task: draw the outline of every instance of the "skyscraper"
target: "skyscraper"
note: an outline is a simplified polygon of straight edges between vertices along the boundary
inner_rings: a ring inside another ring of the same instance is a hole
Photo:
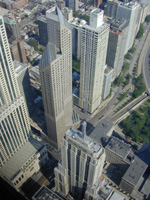
[[[118,5],[120,4],[120,1],[116,0],[108,0],[107,3],[107,16],[111,17],[112,18],[116,18],[117,14]]]
[[[46,17],[44,16],[40,16],[38,19],[39,34],[39,43],[44,46],[46,46],[48,41],[47,30],[47,24]]]
[[[109,38],[108,43],[107,56],[106,61],[107,65],[108,65],[113,68],[113,80],[119,75],[122,69],[123,64],[124,60],[125,53],[125,48],[128,37],[128,24],[129,24],[127,20],[123,19],[117,19],[119,20],[112,21],[112,22],[110,25]]]
[[[116,18],[118,19],[123,18],[129,21],[128,36],[126,43],[126,46],[125,50],[126,54],[127,52],[132,46],[134,42],[134,40],[139,29],[140,23],[140,4],[136,2],[131,2],[129,3],[120,3],[118,6],[117,16]]]
[[[67,7],[75,11],[77,11],[79,8],[79,1],[77,0],[65,0],[66,4],[66,8]]]
[[[47,21],[48,39],[48,43],[45,50],[40,63],[40,75],[42,92],[44,107],[48,136],[52,145],[59,149],[60,147],[62,137],[65,135],[66,127],[68,125],[72,122],[72,34],[68,24],[58,7],[54,7],[46,12]]]
[[[72,129],[68,130],[66,133],[65,139],[62,140],[61,150],[61,154],[62,162],[58,164],[58,167],[54,169],[55,175],[55,184],[57,191],[61,192],[66,195],[69,191],[74,197],[76,197],[79,199],[83,199],[86,189],[90,193],[92,189],[94,194],[94,189],[92,188],[94,185],[97,192],[99,183],[99,178],[101,177],[105,159],[106,156],[103,148],[86,135],[86,125],[85,123],[82,132],[76,131]]]
[[[4,19],[5,24],[6,28],[6,30],[8,37],[9,38],[13,36],[15,38],[19,38],[17,39],[21,38],[19,27],[19,23],[17,23],[16,19],[11,17],[5,16]]]
[[[23,96],[21,96],[15,75],[14,68],[12,60],[8,42],[3,19],[0,15],[0,166],[1,166],[7,162],[19,149],[22,146],[26,143],[30,134],[30,126],[28,118],[28,116]]]
[[[40,167],[44,165],[48,161],[48,156],[46,146],[31,137],[31,132],[28,115],[24,98],[21,94],[15,74],[7,37],[3,19],[0,15],[0,176],[5,180],[12,186],[18,190],[27,179],[40,170]],[[22,84],[21,79],[19,83]]]
[[[82,26],[81,35],[81,55],[80,76],[80,107],[81,107],[85,110],[90,113],[93,113],[97,108],[100,104],[102,99],[102,93],[103,85],[104,71],[106,63],[106,59],[108,40],[109,29],[109,25],[103,22],[103,11],[97,8],[93,10],[92,9],[90,16],[90,25],[91,26],[87,25]]]

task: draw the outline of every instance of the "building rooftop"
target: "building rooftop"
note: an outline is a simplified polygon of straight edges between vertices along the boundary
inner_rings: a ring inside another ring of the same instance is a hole
[[[112,122],[105,119],[102,119],[95,129],[93,130],[89,137],[93,139],[98,142],[101,142],[102,138],[108,138],[110,134],[112,134],[114,128],[114,124]]]
[[[85,20],[77,18],[73,18],[73,19],[70,23],[71,25],[80,26],[80,27],[86,24],[87,22]]]
[[[126,19],[121,18],[116,20],[111,21],[110,26],[110,31],[119,32],[121,32],[128,27],[129,23]]]
[[[120,1],[116,0],[108,0],[108,2],[109,2],[118,3],[116,4],[122,3]]]
[[[94,8],[91,12],[92,14],[96,14],[96,15],[102,12],[104,12],[102,9],[98,8]]]
[[[113,71],[113,70],[114,69],[109,66],[108,65],[105,69],[104,73],[107,74],[108,74]]]
[[[33,74],[38,78],[40,78],[39,66],[38,65],[30,68],[29,73]]]
[[[136,2],[132,1],[130,2],[126,2],[128,3],[123,2],[118,5],[120,5],[127,8],[131,8],[132,9],[138,5],[140,5]]]
[[[139,158],[136,156],[134,161],[130,166],[123,177],[123,179],[132,185],[134,185],[135,186],[138,182],[139,180],[146,170],[148,165]]]
[[[65,26],[69,29],[71,30],[71,28],[67,21],[58,7],[54,6],[56,7],[53,7],[50,9],[46,11],[46,17],[49,19],[53,19],[51,20],[57,21],[64,25]]]
[[[92,187],[93,192],[94,191],[98,191],[97,192],[94,196],[95,197],[94,199],[104,200],[109,199],[110,195],[111,196],[113,192],[113,190],[111,186],[110,187],[108,181],[104,179],[103,174],[96,182]]]
[[[36,193],[32,198],[32,200],[65,200],[64,196],[63,198],[62,198],[55,193],[51,190],[45,186],[42,186]]]
[[[126,143],[122,140],[119,139],[115,137],[111,137],[111,138],[108,142],[105,148],[110,151],[114,153],[124,159],[126,159],[126,158],[129,154],[131,151],[131,145],[130,145]]]
[[[10,5],[14,3],[14,1],[8,0],[3,0],[1,1],[8,5]]]
[[[1,173],[8,179],[12,179],[13,177],[20,169],[25,163],[28,159],[29,159],[41,149],[45,146],[40,142],[32,138],[30,138],[19,150],[19,151],[15,153],[15,155],[11,157],[9,161],[1,168]]]
[[[122,195],[117,193],[118,192],[114,192],[109,200],[125,200],[125,199]]]
[[[4,16],[4,22],[7,24],[11,25],[16,24],[16,20],[13,18],[12,17]]]
[[[46,16],[44,15],[40,16],[39,15],[38,20],[46,23],[47,23]]]
[[[105,180],[103,186],[99,188],[101,189],[98,191],[98,193],[100,200],[103,200],[108,199],[111,194],[112,194],[113,190],[111,186],[110,187],[107,180]]]
[[[44,52],[40,61],[40,69],[47,66],[48,65],[52,62],[59,56],[61,55],[60,50],[54,45],[49,42],[48,42]]]
[[[66,139],[70,141],[70,139],[73,143],[89,152],[91,154],[99,153],[101,151],[102,147],[101,145],[95,142],[89,137],[79,131],[71,129],[69,129],[66,133]]]
[[[17,74],[18,74],[23,71],[23,70],[27,68],[27,64],[24,64],[19,62],[15,60],[13,62],[16,75]]]
[[[10,11],[4,8],[0,7],[0,15],[3,16],[7,15],[9,12]]]
[[[147,164],[150,165],[150,143],[145,142],[142,146],[137,155],[139,155],[137,156]]]
[[[102,25],[97,28],[94,28],[86,24],[83,26],[83,27],[88,29],[92,31],[94,31],[98,33],[102,33],[104,31],[109,28],[110,25],[106,23],[103,23]]]
[[[148,196],[149,194],[150,196],[150,174],[149,176],[145,182],[141,190],[142,193]]]

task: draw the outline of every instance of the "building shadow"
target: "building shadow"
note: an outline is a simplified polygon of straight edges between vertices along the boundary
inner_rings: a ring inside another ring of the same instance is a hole
[[[31,200],[34,194],[38,191],[41,186],[40,184],[39,184],[31,178],[30,178],[22,185],[21,189],[28,199]]]
[[[117,185],[119,186],[119,185],[121,181],[122,176],[125,174],[126,170],[125,171],[126,167],[127,166],[125,166],[121,168],[121,165],[120,164],[116,164],[112,163],[114,164],[110,164],[106,171],[106,175]]]
[[[91,123],[87,122],[86,130],[86,134],[88,137],[95,128]],[[78,129],[81,133],[82,131],[82,123],[81,121],[80,127]]]
[[[9,184],[0,177],[0,186],[1,184],[0,191],[0,196],[4,198],[4,199],[19,200],[26,200],[26,198],[25,198],[18,192]]]

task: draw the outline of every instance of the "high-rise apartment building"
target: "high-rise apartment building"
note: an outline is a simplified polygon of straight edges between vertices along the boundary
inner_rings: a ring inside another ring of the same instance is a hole
[[[0,144],[1,142],[0,149],[1,147],[0,165],[3,165],[11,156],[15,154],[18,149],[27,141],[30,134],[30,126],[27,113],[26,108],[24,101],[24,99],[21,95],[19,89],[15,75],[14,68],[12,60],[8,42],[6,33],[3,20],[1,16],[0,19],[0,95],[0,127],[1,139]]]
[[[39,43],[44,46],[46,46],[48,42],[47,29],[47,24],[46,17],[44,16],[40,16],[38,19],[39,34]]]
[[[82,26],[81,35],[81,54],[80,75],[80,92],[79,96],[80,100],[80,104],[79,106],[85,110],[90,113],[92,113],[97,109],[100,104],[102,100],[103,80],[104,76],[104,71],[106,63],[106,58],[108,41],[109,29],[109,25],[103,22],[103,11],[97,8],[95,8],[95,9],[91,11],[90,18],[90,25],[91,26],[87,25]]]
[[[66,4],[66,8],[67,7],[75,11],[77,11],[79,8],[79,0],[65,0]]]
[[[19,25],[16,21],[15,18],[10,17],[6,16],[5,15],[4,20],[5,24],[8,37],[9,38],[12,36],[16,38],[21,38],[19,27]]]
[[[58,165],[58,167],[54,169],[55,175],[55,184],[57,191],[63,193],[65,196],[69,192],[75,197],[79,199],[83,199],[86,191],[87,189],[89,197],[91,192],[92,193],[96,196],[95,192],[93,191],[98,191],[99,185],[101,181],[98,179],[101,177],[105,159],[105,152],[103,148],[97,143],[87,136],[86,135],[86,124],[84,124],[83,127],[82,133],[78,131],[76,131],[72,129],[68,130],[66,133],[65,139],[62,140],[61,149],[61,156],[62,160]],[[90,198],[85,198],[88,199]]]
[[[82,26],[86,24],[86,21],[78,18],[73,18],[73,19],[70,23],[71,28],[72,26],[72,50],[73,58],[76,60],[80,60],[81,58],[81,34]]]
[[[118,19],[123,18],[129,21],[128,36],[126,43],[126,48],[125,52],[127,53],[127,52],[132,46],[134,42],[134,40],[139,29],[140,23],[140,4],[136,2],[131,2],[129,3],[120,3],[118,6],[117,16],[116,18]]]
[[[45,51],[40,62],[40,73],[41,85],[44,107],[45,114],[48,136],[52,145],[59,149],[60,147],[62,137],[65,136],[66,126],[72,123],[72,34],[68,23],[62,14],[58,7],[54,7],[46,12],[47,21],[48,39],[48,43],[46,47]]]
[[[106,61],[107,65],[108,65],[113,68],[113,80],[119,75],[122,69],[123,63],[124,62],[125,48],[128,36],[128,21],[124,19],[117,19],[119,20],[112,21],[110,25],[109,38],[108,43],[107,56]]]
[[[118,5],[120,4],[120,1],[116,0],[108,0],[107,3],[107,10],[106,14],[107,16],[112,18],[116,18],[117,14]]]
[[[25,51],[24,44],[24,39],[19,39],[12,37],[9,38],[10,49],[12,56],[13,60],[16,60],[23,63],[27,62]]]
[[[21,95],[15,74],[14,68],[5,28],[3,19],[0,15],[0,176],[15,188],[19,189],[25,181],[35,173],[37,173],[40,169],[40,168],[48,159],[46,148],[44,145],[30,137],[31,133],[30,125],[24,97]]]

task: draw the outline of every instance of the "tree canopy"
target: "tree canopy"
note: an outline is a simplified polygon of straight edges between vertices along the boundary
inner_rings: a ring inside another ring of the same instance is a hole
[[[149,126],[150,128],[150,102],[148,101],[147,101],[135,111],[133,111],[131,115],[126,119],[120,122],[120,125],[123,129],[123,133],[128,136],[130,137],[137,142],[141,142],[144,143],[145,141],[150,142],[150,131]]]
[[[143,75],[141,74],[135,79],[134,83],[135,89],[133,93],[133,97],[136,98],[140,96],[146,89],[146,87],[143,79]]]
[[[138,39],[142,37],[144,33],[144,26],[141,22],[139,30],[136,37]]]
[[[149,23],[150,21],[150,15],[148,15],[145,19],[145,21]]]

